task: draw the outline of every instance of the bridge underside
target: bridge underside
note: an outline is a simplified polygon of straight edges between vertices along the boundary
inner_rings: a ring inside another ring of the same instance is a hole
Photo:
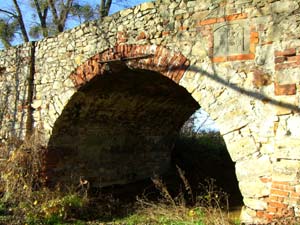
[[[126,183],[152,176],[155,173],[161,173],[167,170],[170,164],[170,155],[174,144],[174,140],[182,125],[199,106],[186,90],[167,78],[158,73],[144,70],[131,70],[122,63],[111,63],[104,74],[97,76],[77,91],[69,102],[54,126],[53,132],[48,147],[48,152],[46,156],[46,175],[50,184],[69,183],[77,184],[81,176],[90,181],[93,186],[101,187],[109,185]]]

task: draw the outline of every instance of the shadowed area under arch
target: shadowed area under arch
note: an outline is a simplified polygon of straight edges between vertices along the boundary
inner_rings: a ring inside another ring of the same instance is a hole
[[[131,182],[150,176],[154,173],[161,173],[167,170],[170,164],[170,156],[174,143],[175,138],[183,124],[195,110],[199,108],[198,104],[186,90],[168,78],[158,73],[145,70],[131,70],[122,63],[110,63],[103,74],[95,77],[84,85],[80,87],[65,107],[62,113],[55,123],[48,147],[46,158],[45,172],[49,183],[77,183],[82,176],[96,186],[106,186],[112,184],[119,184]]]

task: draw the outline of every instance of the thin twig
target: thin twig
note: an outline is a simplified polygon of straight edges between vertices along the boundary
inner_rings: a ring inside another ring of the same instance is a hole
[[[100,61],[99,63],[101,64],[113,62],[124,61],[134,60],[138,59],[142,59],[149,58],[155,56],[152,54],[145,54],[147,55],[143,55],[134,57],[121,57],[117,59],[115,59],[104,61]]]

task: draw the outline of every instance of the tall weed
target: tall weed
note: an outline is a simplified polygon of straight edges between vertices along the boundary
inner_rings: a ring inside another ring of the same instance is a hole
[[[182,181],[184,188],[175,196],[171,196],[167,186],[163,183],[162,179],[156,177],[152,179],[156,187],[160,192],[163,198],[159,203],[151,201],[144,196],[137,198],[139,204],[138,213],[141,218],[147,218],[147,220],[143,222],[150,224],[172,224],[177,225],[181,224],[216,225],[229,225],[235,223],[229,218],[228,209],[229,211],[228,199],[228,195],[215,185],[215,180],[208,180],[204,183],[198,185],[201,187],[202,191],[201,195],[194,194],[188,180],[184,175],[184,172],[181,168],[177,167],[179,175]],[[188,196],[188,200],[187,198],[183,196]],[[186,191],[187,195],[184,195]],[[139,225],[140,223],[136,220]]]

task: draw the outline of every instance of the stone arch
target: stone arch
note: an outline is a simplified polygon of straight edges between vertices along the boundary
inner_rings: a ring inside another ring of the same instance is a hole
[[[111,63],[115,61],[125,61],[130,67],[153,71],[158,72],[167,77],[178,83],[182,77],[189,65],[189,60],[184,56],[180,53],[174,52],[167,49],[161,46],[151,45],[118,45],[113,48],[111,48],[101,53],[97,54],[91,58],[86,62],[77,68],[70,76],[75,86],[78,88],[83,85],[97,75],[104,73],[105,69],[107,63]]]
[[[195,110],[199,108],[198,104],[186,90],[178,84],[189,65],[189,60],[181,54],[167,49],[161,46],[149,45],[121,45],[107,50],[92,57],[73,72],[70,77],[77,90],[66,105],[54,125],[48,145],[48,151],[45,158],[45,174],[49,184],[68,182],[75,183],[83,176],[97,186],[104,186],[129,182],[150,176],[154,173],[161,173],[168,169],[171,157],[171,150],[174,143],[174,139],[183,124]],[[100,176],[99,180],[96,176]]]
[[[137,137],[146,145],[154,143],[154,148],[148,147],[149,154],[139,154],[137,149],[125,165],[120,163],[116,170],[113,166],[120,162],[121,158],[98,164],[93,160],[100,157],[105,158],[111,157],[110,152],[105,155],[94,155],[87,161],[81,162],[91,151],[95,151],[97,145],[101,144],[95,140],[97,135],[92,130],[103,129],[108,127],[88,127],[80,123],[73,128],[82,133],[90,132],[92,133],[84,136],[77,133],[73,133],[71,124],[76,122],[81,115],[86,119],[91,111],[81,113],[71,111],[72,108],[78,108],[91,107],[94,103],[96,111],[100,105],[91,96],[97,85],[102,84],[102,88],[113,86],[109,77],[113,77],[122,88],[124,83],[130,83],[128,79],[137,80],[143,76],[148,76],[149,80],[141,80],[145,83],[150,82],[168,87],[173,91],[164,92],[164,96],[171,96],[172,101],[176,99],[176,104],[166,110],[172,115],[159,114],[163,118],[167,118],[171,120],[177,118],[174,126],[165,133],[173,130],[178,131],[180,127],[200,105],[216,120],[223,135],[231,158],[237,163],[237,174],[241,191],[243,195],[252,200],[262,197],[256,193],[257,184],[263,190],[262,196],[270,190],[264,179],[269,176],[269,170],[262,170],[256,178],[250,181],[243,181],[243,176],[240,172],[249,164],[244,164],[244,159],[257,152],[255,139],[247,126],[251,121],[243,116],[248,111],[238,105],[250,102],[250,98],[244,97],[237,93],[232,95],[228,89],[224,88],[222,83],[211,82],[209,77],[198,79],[206,69],[210,70],[211,62],[196,62],[196,64],[204,64],[203,68],[190,63],[189,59],[179,52],[168,49],[162,46],[150,45],[123,45],[113,47],[93,56],[71,73],[69,77],[73,84],[76,91],[64,108],[54,125],[48,145],[48,152],[45,159],[45,174],[49,183],[78,182],[81,176],[100,186],[130,182],[152,175],[153,171],[158,172],[163,172],[168,168],[164,166],[169,163],[173,135],[161,139],[164,131],[160,131],[159,135],[147,132],[147,138],[139,136]],[[122,148],[126,148],[127,154],[130,155],[128,142],[138,147],[140,143],[131,141],[138,136],[133,130],[126,130],[131,136],[121,137],[112,129],[109,134],[122,141],[121,146],[114,146],[117,140],[102,136],[101,138],[113,143],[104,142],[105,147],[109,146],[115,154],[122,155]],[[85,155],[83,150],[88,143],[76,141],[84,138],[94,145]],[[259,165],[267,165],[269,158],[263,156],[258,159]],[[150,97],[142,107],[145,110],[150,110],[152,103]],[[163,122],[150,116],[152,125],[160,126]],[[67,138],[71,144],[67,146],[61,144],[60,138]],[[134,106],[129,111],[134,111],[137,105],[135,100],[127,99],[127,103],[132,102]],[[181,114],[173,115],[175,109],[184,108]],[[89,165],[95,165],[100,168],[94,173],[95,168],[91,167],[85,169]],[[108,96],[115,102],[122,97]],[[69,122],[69,115],[79,114]],[[136,173],[139,167],[145,173]],[[135,159],[140,159],[140,163],[135,163]],[[94,178],[100,174],[101,180]],[[106,120],[117,121],[110,117]],[[121,77],[125,77],[125,80],[117,80]],[[165,152],[156,152],[160,148]],[[157,91],[153,97],[159,96]],[[115,126],[119,129],[117,124],[107,126]],[[102,177],[114,178],[108,180]],[[130,77],[128,73],[135,73]],[[84,97],[88,93],[88,100]],[[89,105],[84,105],[87,100]],[[157,104],[163,104],[163,100]],[[94,114],[88,116],[94,118]],[[78,157],[72,157],[77,153]],[[130,86],[131,90],[136,87]],[[74,169],[80,165],[78,170]],[[87,124],[92,124],[89,120]],[[77,143],[80,147],[76,148]],[[132,118],[129,123],[133,122]]]

